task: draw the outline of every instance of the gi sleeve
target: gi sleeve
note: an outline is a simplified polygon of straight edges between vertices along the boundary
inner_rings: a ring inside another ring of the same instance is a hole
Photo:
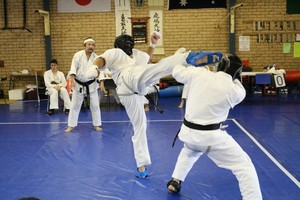
[[[76,76],[77,74],[77,70],[80,57],[80,52],[76,52],[78,53],[75,53],[72,59],[72,60],[70,68],[70,75],[73,74]]]
[[[246,91],[244,87],[238,79],[234,79],[236,80],[233,80],[234,88],[233,100],[233,104],[232,108],[236,105],[243,101],[243,100],[246,96]]]
[[[196,71],[201,69],[202,68],[197,68],[190,66],[192,67],[188,67],[181,65],[176,65],[173,70],[172,73],[172,75],[176,81],[185,84],[189,84],[190,80],[191,81],[193,74],[200,73]]]

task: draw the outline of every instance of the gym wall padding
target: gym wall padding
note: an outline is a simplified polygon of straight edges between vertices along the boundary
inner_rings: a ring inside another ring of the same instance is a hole
[[[166,88],[162,89],[159,90],[159,97],[181,97],[183,89],[183,85],[177,85],[175,86],[170,86]]]
[[[298,83],[300,80],[300,70],[296,70],[294,71],[286,71],[285,77],[286,83]]]

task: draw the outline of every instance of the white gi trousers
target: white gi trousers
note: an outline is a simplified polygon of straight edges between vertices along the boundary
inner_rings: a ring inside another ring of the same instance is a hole
[[[136,160],[137,167],[140,167],[151,164],[151,161],[148,146],[146,132],[147,126],[146,115],[144,109],[144,100],[143,102],[144,95],[146,95],[148,91],[147,87],[158,82],[160,78],[171,74],[174,67],[178,64],[186,64],[185,60],[188,54],[180,54],[170,56],[159,61],[158,63],[144,66],[139,66],[129,67],[121,72],[119,80],[117,84],[117,93],[119,97],[121,102],[124,106],[131,122],[133,127],[134,133],[132,139],[134,151],[134,155]],[[134,92],[139,94],[133,94]]]
[[[184,181],[187,175],[197,160],[204,154],[208,156],[218,167],[227,169],[232,171],[232,172],[236,177],[238,181],[243,200],[261,200],[262,196],[259,183],[254,165],[249,157],[235,140],[224,130],[203,131],[191,129],[182,124],[182,126],[179,135],[180,140],[184,142],[184,146],[179,155],[172,177],[182,181]]]
[[[84,94],[83,90],[80,94],[79,90],[75,89],[73,91],[71,103],[71,107],[68,119],[68,126],[71,127],[76,127],[78,123],[78,119],[79,115],[82,105],[84,98]],[[92,117],[92,120],[93,126],[101,126],[102,124],[100,108],[99,103],[98,91],[96,90],[93,91],[89,93],[90,101],[90,109]]]
[[[58,109],[59,107],[59,102],[58,95],[64,102],[64,109],[70,109],[71,102],[70,99],[69,95],[66,89],[66,88],[63,87],[59,90],[61,91],[58,91],[54,88],[47,88],[48,93],[50,96],[50,104],[49,108],[52,109]]]

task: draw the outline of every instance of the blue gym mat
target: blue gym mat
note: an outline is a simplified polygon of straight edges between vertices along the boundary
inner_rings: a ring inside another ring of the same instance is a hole
[[[138,179],[133,175],[136,169],[131,140],[133,131],[125,110],[117,106],[101,106],[103,125],[103,132],[94,131],[91,122],[91,116],[89,110],[83,108],[80,114],[78,126],[74,132],[67,134],[63,132],[67,125],[67,116],[62,111],[58,111],[52,116],[45,115],[46,109],[46,102],[42,101],[39,107],[36,101],[20,101],[7,105],[0,105],[0,200],[16,200],[23,197],[34,197],[44,200],[92,200],[107,199],[142,200],[230,200],[241,199],[237,181],[230,171],[218,168],[214,163],[204,156],[195,164],[182,186],[180,194],[175,195],[168,192],[166,186],[171,177],[182,143],[178,140],[172,149],[173,139],[181,124],[184,114],[184,109],[177,108],[180,98],[159,98],[159,105],[165,111],[162,115],[153,108],[147,113],[148,123],[148,138],[152,164],[148,167],[150,175],[145,179]],[[262,193],[265,200],[295,200],[300,198],[300,164],[299,160],[300,154],[300,97],[258,96],[250,96],[230,112],[229,119],[224,123],[228,125],[227,130],[250,156],[257,170],[261,186]]]

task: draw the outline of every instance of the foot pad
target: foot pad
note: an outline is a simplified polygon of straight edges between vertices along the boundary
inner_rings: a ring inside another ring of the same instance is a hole
[[[138,178],[146,178],[148,175],[148,171],[146,167],[145,170],[146,171],[141,172],[137,169],[135,173],[135,176]]]
[[[199,66],[203,66],[208,64],[212,64],[215,63],[220,62],[220,61],[222,57],[222,53],[218,52],[209,52],[202,51],[198,52],[190,52],[186,60],[187,63],[198,67]],[[207,56],[207,63],[202,63],[198,65],[196,65],[196,62],[200,59],[201,59],[206,56]],[[219,57],[218,59],[214,59],[214,56],[218,56]]]

